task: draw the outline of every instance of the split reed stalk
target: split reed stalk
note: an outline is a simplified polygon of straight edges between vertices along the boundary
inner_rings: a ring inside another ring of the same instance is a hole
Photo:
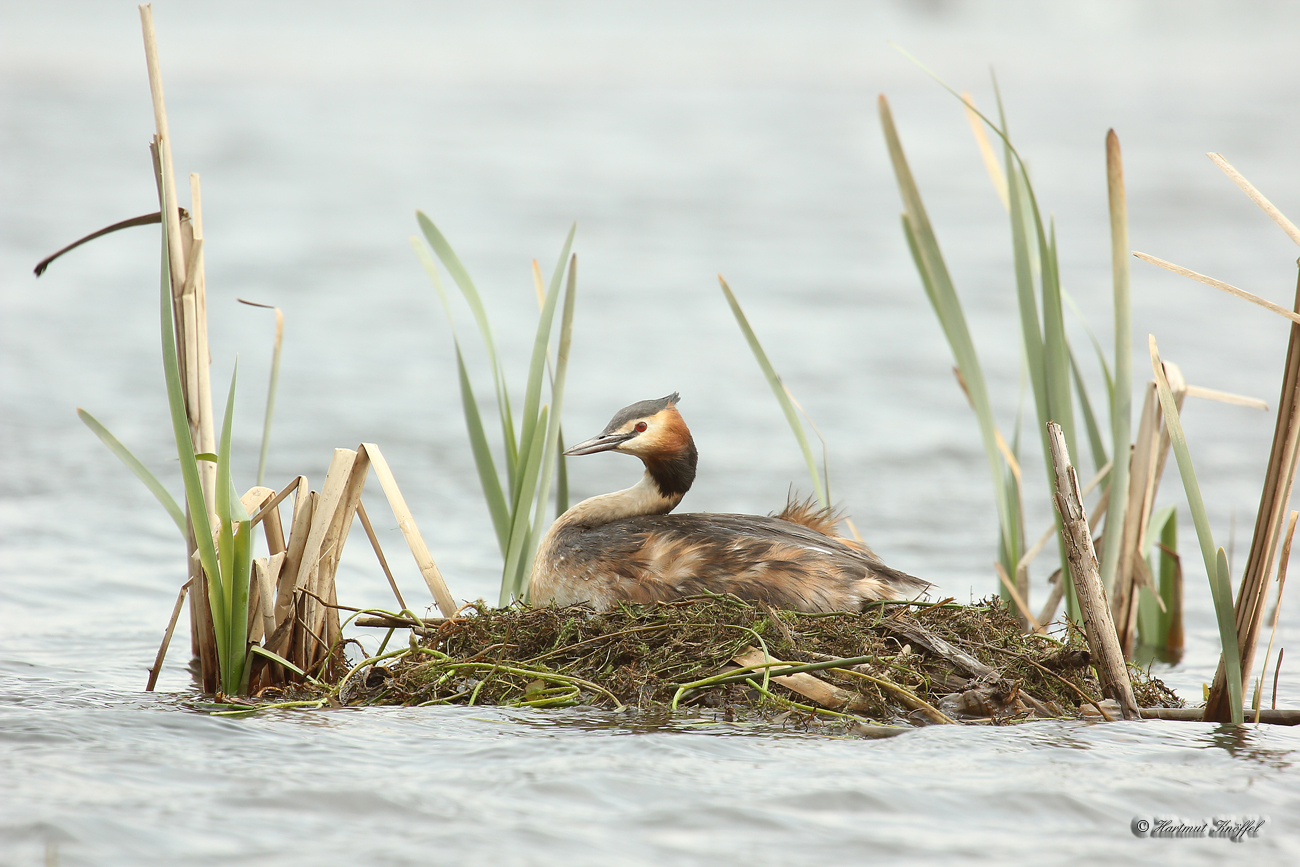
[[[1050,452],[1056,475],[1055,503],[1062,520],[1068,556],[1074,579],[1086,635],[1105,693],[1117,702],[1125,719],[1136,719],[1140,717],[1106,597],[1100,578],[1096,556],[1083,507],[1076,472],[1072,466],[1062,430],[1054,422],[1047,425]]]

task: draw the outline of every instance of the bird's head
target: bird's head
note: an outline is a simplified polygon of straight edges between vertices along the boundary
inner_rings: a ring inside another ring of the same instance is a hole
[[[694,479],[697,454],[690,432],[676,406],[680,395],[674,393],[659,399],[639,401],[618,411],[599,435],[571,447],[563,453],[568,456],[584,455],[607,451],[617,451],[639,457],[665,494],[675,493],[684,494]]]

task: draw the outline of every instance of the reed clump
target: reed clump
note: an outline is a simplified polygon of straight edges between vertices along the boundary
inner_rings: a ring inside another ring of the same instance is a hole
[[[587,705],[609,709],[634,708],[643,712],[674,710],[713,713],[729,720],[764,719],[792,710],[832,721],[897,724],[952,722],[1005,723],[1034,718],[1078,718],[1081,705],[1100,702],[1100,691],[1080,635],[1070,630],[1063,640],[1024,632],[1015,613],[996,597],[975,605],[878,603],[861,613],[807,614],[755,606],[733,597],[697,597],[653,606],[624,605],[607,612],[570,608],[516,606],[497,610],[481,604],[469,615],[429,622],[409,648],[356,665],[340,686],[338,700],[351,705],[426,705],[447,704],[546,707]],[[1134,686],[1144,707],[1175,707],[1182,703],[1158,680],[1134,670]]]

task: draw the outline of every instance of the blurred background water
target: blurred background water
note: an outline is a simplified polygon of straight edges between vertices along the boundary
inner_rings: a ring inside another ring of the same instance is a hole
[[[767,513],[808,483],[798,450],[716,287],[719,272],[734,288],[779,371],[828,440],[833,494],[884,558],[963,601],[993,592],[995,517],[977,432],[901,236],[898,199],[874,104],[886,93],[965,306],[1005,430],[1015,423],[1021,366],[1007,226],[958,103],[892,45],[899,44],[989,110],[997,73],[1013,134],[1058,232],[1065,285],[1104,344],[1112,340],[1103,137],[1114,126],[1123,142],[1133,246],[1290,305],[1297,249],[1203,155],[1219,150],[1286,213],[1300,219],[1294,144],[1300,131],[1300,7],[1280,2],[525,3],[155,3],[177,172],[202,174],[214,384],[240,359],[235,468],[245,487],[254,477],[273,322],[235,297],[280,305],[288,324],[267,484],[303,473],[319,485],[333,448],[379,442],[457,598],[495,597],[499,559],[463,432],[448,325],[408,243],[420,207],[444,230],[487,298],[509,371],[524,371],[535,311],[529,260],[548,270],[576,219],[580,293],[565,415],[570,438],[588,437],[628,402],[679,390],[703,459],[685,509]],[[154,128],[134,3],[0,1],[0,786],[0,864],[307,863],[715,863],[1222,860],[1226,841],[1136,841],[1127,828],[1132,815],[1271,815],[1251,854],[1296,858],[1295,734],[1280,728],[1238,732],[1197,724],[1045,724],[1008,730],[928,729],[883,743],[764,733],[684,720],[634,723],[597,714],[413,709],[342,711],[227,721],[195,714],[181,630],[155,696],[140,692],[180,580],[183,549],[165,512],[75,418],[86,407],[167,479],[174,480],[156,324],[157,230],[134,229],[91,243],[32,279],[37,260],[92,229],[157,208],[146,145]],[[1148,332],[1194,384],[1262,397],[1275,406],[1287,332],[1281,318],[1134,261],[1135,386],[1145,382]],[[1274,415],[1192,401],[1183,415],[1217,535],[1243,563]],[[1205,579],[1183,509],[1189,652],[1159,673],[1193,702],[1214,670],[1217,641]],[[344,603],[388,604],[384,580],[355,539],[339,572]],[[575,497],[623,487],[639,472],[627,459],[595,457],[569,463]],[[380,528],[409,600],[425,598],[394,526]],[[1282,666],[1279,706],[1295,706],[1300,677]],[[1280,645],[1296,634],[1300,602],[1284,601]],[[1036,486],[1030,533],[1051,519]],[[1182,503],[1172,472],[1161,502]],[[457,322],[476,353],[467,310]]]

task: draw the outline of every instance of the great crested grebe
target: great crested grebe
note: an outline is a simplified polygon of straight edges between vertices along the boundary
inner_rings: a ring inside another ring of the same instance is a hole
[[[689,430],[677,409],[678,393],[660,399],[640,401],[617,412],[601,434],[567,449],[565,456],[617,451],[639,457],[646,467],[642,479],[629,489],[590,498],[574,506],[557,519],[540,542],[529,583],[533,603],[586,604],[603,611],[620,600],[641,603],[666,601],[704,592],[725,593],[787,609],[808,612],[855,611],[872,600],[916,597],[929,583],[886,566],[867,549],[829,535],[835,519],[826,511],[792,503],[777,517],[705,513],[670,514],[690,488],[696,473],[697,451]]]

